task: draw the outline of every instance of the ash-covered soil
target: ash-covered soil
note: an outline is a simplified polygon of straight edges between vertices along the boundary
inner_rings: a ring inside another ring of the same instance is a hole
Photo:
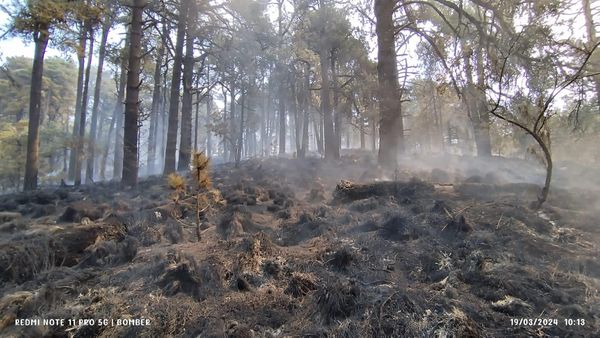
[[[136,189],[122,190],[115,184],[50,189],[35,193],[0,196],[0,336],[106,337],[129,336],[162,337],[469,337],[543,336],[575,337],[600,335],[600,248],[600,194],[592,189],[554,187],[542,211],[531,211],[528,206],[540,189],[537,185],[497,178],[506,172],[470,174],[438,169],[417,172],[413,170],[381,171],[368,156],[347,156],[335,164],[317,160],[272,159],[246,161],[238,169],[228,164],[213,166],[213,183],[224,198],[203,216],[200,242],[195,231],[195,208],[175,202],[164,178],[147,178]],[[149,319],[149,326],[84,325],[46,326],[15,326],[15,318],[108,319]],[[511,325],[511,318],[558,319],[557,325]],[[565,325],[565,319],[584,320],[585,325]]]

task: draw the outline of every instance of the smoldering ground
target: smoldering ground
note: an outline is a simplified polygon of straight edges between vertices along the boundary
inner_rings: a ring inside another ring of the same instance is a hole
[[[595,182],[579,187],[558,178],[547,203],[539,212],[527,208],[539,191],[536,164],[496,159],[491,164],[460,157],[441,159],[413,159],[394,172],[378,169],[372,157],[350,153],[334,164],[319,160],[274,159],[245,161],[237,168],[230,164],[216,165],[211,176],[224,201],[203,218],[201,241],[190,226],[195,214],[184,205],[174,205],[164,178],[147,178],[137,189],[122,190],[112,184],[46,190],[40,193],[2,196],[0,266],[2,279],[0,309],[2,335],[98,336],[307,337],[346,337],[433,336],[460,337],[548,335],[553,336],[589,336],[598,335],[600,266],[597,262],[600,214],[594,206],[599,201]],[[14,327],[14,319],[35,317],[70,318],[148,318],[153,325],[122,327]],[[561,325],[541,327],[510,326],[510,317],[549,317],[560,319]],[[587,326],[564,326],[563,318],[585,318]]]

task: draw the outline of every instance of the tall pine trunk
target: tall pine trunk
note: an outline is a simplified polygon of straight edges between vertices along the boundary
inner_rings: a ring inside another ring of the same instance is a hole
[[[330,93],[330,87],[331,85],[329,63],[330,49],[324,46],[322,46],[319,54],[320,58],[322,82],[321,85],[321,108],[323,116],[324,155],[326,159],[337,159],[336,153],[340,154],[336,149],[336,144],[333,121]]]
[[[89,144],[86,174],[88,181],[93,182],[94,180],[94,164],[96,159],[95,152],[96,148],[97,130],[99,109],[104,60],[106,55],[106,47],[108,35],[112,23],[110,18],[108,16],[103,19],[102,34],[99,49],[99,54],[96,79],[94,91],[94,99],[92,111],[92,118],[89,136],[90,140]]]
[[[291,88],[291,113],[293,117],[294,130],[295,150],[296,155],[299,159],[302,148],[301,140],[302,134],[302,122],[300,117],[299,106],[298,102],[302,100],[298,98],[299,92],[297,86],[295,76],[294,77],[290,84]]]
[[[468,115],[472,125],[475,144],[476,148],[477,156],[482,157],[487,157],[491,156],[491,143],[489,129],[490,120],[488,108],[485,99],[485,95],[481,88],[483,88],[483,66],[482,47],[479,47],[477,53],[476,71],[478,76],[478,84],[476,85],[473,80],[473,67],[471,61],[471,52],[465,52],[463,59],[465,66],[466,87],[463,89],[464,94],[462,98],[467,109]]]
[[[335,144],[334,151],[335,153],[334,157],[339,159],[340,155],[341,144],[342,124],[342,113],[340,110],[340,89],[337,80],[338,76],[336,66],[336,55],[332,50],[331,57],[331,63],[332,81],[331,81],[333,88],[333,109],[334,131]]]
[[[154,82],[150,116],[150,128],[148,138],[148,144],[147,163],[148,173],[153,174],[155,170],[157,149],[156,148],[159,116],[158,116],[161,105],[162,68],[162,64],[165,52],[165,42],[160,40],[158,48],[154,74],[153,78]],[[167,35],[166,23],[162,21],[162,29],[163,35]]]
[[[229,161],[233,162],[237,153],[236,146],[237,146],[235,118],[236,114],[236,102],[235,98],[236,88],[236,83],[234,77],[232,77],[236,75],[232,75],[231,85],[230,92],[231,96],[230,109],[230,138],[229,143],[230,147],[229,156]]]
[[[184,89],[182,101],[181,118],[180,149],[179,153],[178,170],[180,171],[188,169],[190,163],[192,143],[192,120],[193,98],[193,91],[194,45],[193,27],[195,8],[191,0],[187,18],[187,30],[185,53],[183,64],[183,85]]]
[[[87,40],[85,36],[86,34],[83,27],[79,40],[79,45],[77,50],[78,66],[78,73],[75,106],[75,113],[72,136],[69,163],[68,176],[69,180],[74,181],[75,177],[77,157],[77,148],[82,107],[82,99],[84,83],[85,65],[85,54],[87,47]]]
[[[237,137],[237,141],[235,161],[235,166],[238,167],[241,161],[242,155],[243,144],[244,134],[244,128],[245,108],[246,90],[243,83],[242,84],[240,90],[241,91],[240,114],[239,129]]]
[[[141,66],[142,52],[141,42],[143,35],[143,10],[146,5],[146,0],[134,0],[132,8],[132,18],[130,28],[130,43],[127,80],[127,89],[125,102],[124,145],[123,169],[121,183],[125,186],[136,186],[138,178],[138,144],[139,96]]]
[[[597,43],[597,39],[594,19],[591,8],[590,0],[582,0],[583,12],[586,24],[586,29],[588,44],[588,48],[592,48]],[[593,80],[595,87],[596,93],[597,107],[600,112],[600,75],[593,76]]]
[[[176,171],[177,134],[178,130],[178,119],[180,95],[180,90],[182,78],[182,57],[186,31],[186,17],[188,10],[188,0],[181,0],[175,49],[174,54],[174,63],[172,73],[172,77],[170,93],[168,123],[164,170],[162,171],[165,175]]]
[[[82,97],[80,122],[78,130],[79,131],[79,135],[76,146],[75,178],[75,185],[77,186],[82,183],[82,178],[81,174],[84,155],[84,150],[85,128],[87,117],[87,111],[89,99],[89,86],[91,71],[91,61],[92,63],[94,44],[93,31],[91,27],[91,23],[88,23],[87,34],[88,34],[89,42],[88,56],[85,74],[85,78]]]
[[[121,61],[121,70],[119,82],[119,87],[117,95],[117,100],[114,113],[115,123],[115,133],[113,171],[113,179],[118,181],[121,177],[123,168],[123,132],[124,108],[125,90],[127,83],[127,54],[126,49],[124,49]],[[127,35],[125,46],[129,46],[130,37]]]
[[[310,105],[310,64],[306,61],[306,67],[303,78],[304,82],[302,90],[303,90],[302,101],[302,112],[303,116],[302,125],[302,140],[300,153],[298,155],[299,158],[305,158],[307,152],[309,147],[309,127]]]
[[[26,162],[24,181],[23,190],[33,190],[37,189],[39,164],[39,131],[42,91],[42,82],[45,53],[49,38],[49,34],[47,25],[42,25],[33,35],[35,46],[35,51],[32,69],[31,83],[29,103],[29,112],[28,135]]]
[[[398,97],[400,95],[399,88],[395,46],[395,29],[393,17],[395,2],[387,0],[375,0],[374,9],[376,20],[376,30],[378,46],[378,62],[377,66],[379,90],[378,91],[379,99],[380,121],[381,121],[379,130],[380,136],[380,142],[378,158],[378,163],[384,167],[391,168],[395,168],[398,160],[398,152],[402,150],[404,135],[401,107]]]
[[[286,114],[285,91],[285,87],[282,82],[279,85],[278,102],[279,124],[279,154],[285,154],[286,148]]]
[[[209,93],[206,99],[206,131],[207,135],[206,146],[206,153],[207,157],[211,157],[212,155],[212,132],[208,126],[210,122],[212,97]]]

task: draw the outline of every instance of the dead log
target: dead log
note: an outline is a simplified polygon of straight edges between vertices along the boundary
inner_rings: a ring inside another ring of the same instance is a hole
[[[434,186],[430,184],[417,179],[413,179],[407,182],[395,181],[384,181],[365,184],[350,182],[352,181],[343,180],[337,185],[334,194],[334,198],[339,201],[352,201],[369,198],[375,196],[393,196],[397,198],[418,198],[430,194],[434,192]]]

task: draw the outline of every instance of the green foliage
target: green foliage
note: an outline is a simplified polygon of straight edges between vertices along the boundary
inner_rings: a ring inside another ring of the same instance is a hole
[[[103,1],[94,1],[90,2],[81,0],[14,0],[9,10],[13,12],[14,21],[13,24],[15,33],[20,34],[27,34],[44,30],[48,31],[58,26],[64,29],[68,29],[68,25],[74,21],[80,21],[89,20],[93,24],[97,24],[104,10]]]
[[[2,123],[0,126],[0,161],[2,164],[0,167],[0,190],[14,189],[18,188],[21,174],[24,172],[25,162],[25,156],[27,144],[27,121],[22,121],[15,123]]]
[[[64,121],[71,112],[74,105],[75,95],[74,91],[76,76],[76,69],[71,63],[58,58],[48,58],[45,62],[45,70],[43,78],[42,107],[43,115],[51,121]],[[10,121],[14,122],[26,118],[29,102],[30,80],[32,64],[32,59],[25,57],[12,57],[7,59],[0,73],[0,121]]]
[[[2,164],[0,168],[0,190],[13,189],[17,188],[22,175],[26,156],[29,95],[32,59],[24,57],[11,57],[1,66],[0,77],[0,160]],[[60,179],[60,175],[55,174],[60,171],[58,158],[61,154],[70,136],[65,131],[66,124],[72,114],[75,98],[76,69],[71,63],[58,58],[48,58],[46,62],[42,90],[42,125],[40,129],[40,179],[47,181]]]

